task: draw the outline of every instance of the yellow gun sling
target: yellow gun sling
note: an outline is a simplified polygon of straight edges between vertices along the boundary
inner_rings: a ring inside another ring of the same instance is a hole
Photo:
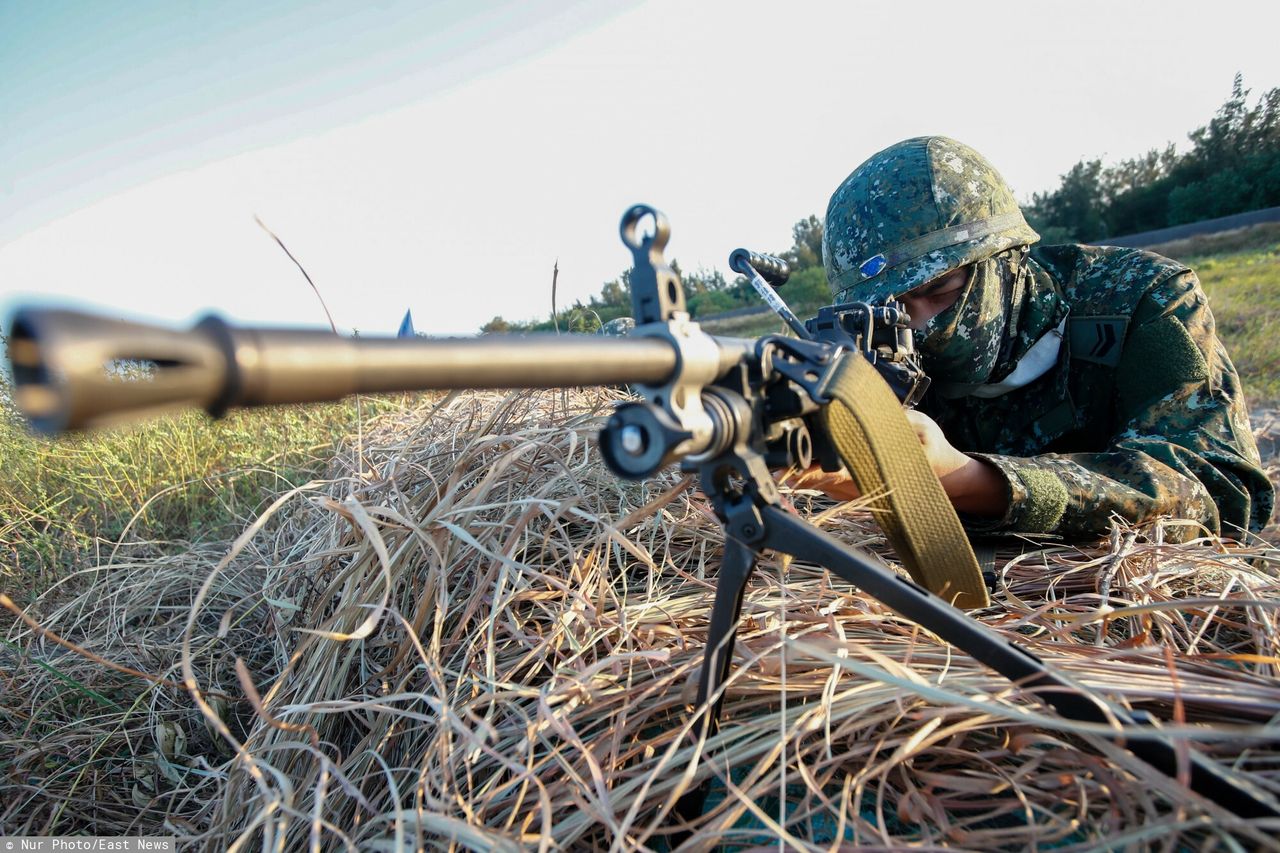
[[[971,546],[952,505],[926,459],[924,451],[896,396],[869,362],[857,354],[848,354],[835,366],[823,389],[832,399],[821,414],[823,425],[861,493],[870,498],[870,510],[915,582],[961,608],[983,607],[989,603],[988,592]]]

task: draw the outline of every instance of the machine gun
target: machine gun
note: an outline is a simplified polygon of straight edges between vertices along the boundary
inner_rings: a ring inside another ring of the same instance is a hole
[[[1155,722],[1098,697],[960,609],[987,605],[987,591],[952,508],[927,466],[899,405],[919,399],[925,381],[912,353],[901,306],[852,303],[825,308],[802,324],[772,289],[787,278],[782,261],[738,249],[730,259],[784,318],[797,336],[768,335],[755,341],[711,338],[688,316],[680,279],[662,257],[671,229],[661,212],[635,205],[621,219],[621,237],[633,256],[631,283],[636,330],[627,339],[592,336],[493,336],[471,339],[341,338],[327,331],[239,328],[210,316],[188,331],[167,330],[61,310],[21,309],[11,323],[10,350],[17,402],[37,430],[53,434],[176,406],[200,406],[216,417],[233,407],[339,399],[352,393],[465,388],[538,388],[631,383],[644,399],[619,405],[599,433],[599,448],[610,469],[622,478],[644,479],[673,463],[698,474],[726,535],[698,688],[696,738],[716,730],[746,584],[761,552],[768,549],[823,566],[999,673],[1069,718],[1111,728],[1120,744],[1171,777],[1183,769],[1192,789],[1243,817],[1278,817],[1280,806],[1271,795],[1193,751],[1181,755]],[[787,511],[771,469],[809,466],[815,447],[828,464],[847,463],[864,495],[886,485],[880,524],[917,582],[897,574],[869,553],[858,552]],[[706,784],[686,794],[677,810],[688,818],[701,812]],[[123,378],[110,368],[121,361],[142,363],[142,375]],[[651,220],[653,233],[641,236],[640,225]]]

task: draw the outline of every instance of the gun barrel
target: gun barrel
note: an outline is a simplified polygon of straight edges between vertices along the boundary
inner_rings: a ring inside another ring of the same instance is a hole
[[[76,430],[180,407],[197,406],[217,416],[233,407],[335,400],[354,393],[471,388],[516,389],[621,384],[663,384],[676,371],[678,355],[670,341],[643,337],[618,338],[589,335],[499,335],[454,339],[357,337],[345,338],[320,330],[236,327],[209,316],[189,330],[175,330],[58,309],[28,309],[17,312],[11,326],[10,351],[17,403],[37,431],[48,433]],[[727,372],[740,358],[748,342],[720,340],[720,372]]]

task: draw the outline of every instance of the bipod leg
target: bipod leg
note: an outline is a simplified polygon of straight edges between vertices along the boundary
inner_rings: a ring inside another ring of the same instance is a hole
[[[1143,727],[1129,711],[1104,701],[1043,663],[1039,658],[870,557],[851,550],[834,537],[773,505],[761,508],[765,531],[763,546],[824,566],[907,618],[942,638],[1019,686],[1030,689],[1067,719],[1105,725],[1123,724],[1128,730],[1123,738],[1117,734],[1112,739],[1169,777],[1177,778],[1180,764],[1173,743],[1153,728],[1147,733],[1132,731]],[[1280,806],[1272,796],[1241,776],[1229,773],[1188,745],[1186,752],[1191,790],[1244,818],[1280,817]]]
[[[703,710],[691,732],[695,741],[714,735],[718,729],[718,721],[723,702],[723,694],[717,695],[729,675],[745,587],[757,559],[757,552],[737,539],[727,536],[711,614],[697,694],[697,708]],[[709,780],[686,792],[675,806],[676,813],[687,822],[701,815],[710,787]],[[689,836],[686,832],[672,837],[673,849]],[[716,698],[708,706],[707,701],[712,695]]]

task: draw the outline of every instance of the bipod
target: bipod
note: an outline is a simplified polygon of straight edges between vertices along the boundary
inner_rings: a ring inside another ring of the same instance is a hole
[[[1169,736],[1162,734],[1148,715],[1128,711],[1099,697],[1061,673],[1055,672],[1034,654],[1004,638],[990,628],[889,568],[870,554],[856,551],[784,509],[772,480],[734,489],[722,476],[711,496],[725,527],[725,549],[716,588],[695,705],[702,715],[690,733],[695,744],[717,733],[746,586],[761,552],[766,549],[826,568],[901,615],[998,672],[1016,686],[1046,703],[1066,719],[1109,727],[1115,733],[1105,735],[1169,777],[1178,779],[1180,769],[1186,772],[1190,789],[1243,818],[1280,817],[1280,808],[1273,797],[1243,777],[1228,772],[1193,749],[1184,749],[1181,759]],[[674,812],[687,824],[702,814],[712,781],[708,779],[678,800]],[[690,835],[687,828],[671,836],[675,847]]]

